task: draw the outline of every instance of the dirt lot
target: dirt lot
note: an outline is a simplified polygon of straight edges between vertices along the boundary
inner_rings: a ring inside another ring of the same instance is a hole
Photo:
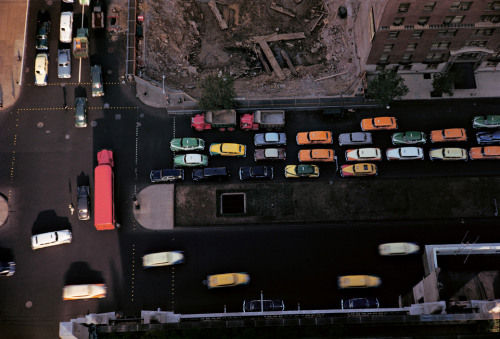
[[[351,15],[343,19],[338,16],[339,6],[347,6],[354,14],[359,0],[274,0],[217,0],[216,7],[229,28],[222,30],[207,1],[179,0],[164,1],[144,0],[139,6],[139,13],[145,14],[144,29],[144,38],[139,45],[138,68],[144,76],[162,82],[162,74],[166,76],[166,83],[169,87],[182,90],[195,97],[201,95],[197,86],[199,79],[209,74],[229,73],[236,78],[235,88],[238,96],[313,96],[341,94],[358,81],[359,67],[353,39]],[[262,59],[257,55],[262,49],[258,41],[266,41],[283,73],[281,79],[271,66],[267,57],[263,57],[271,72],[266,71]],[[271,41],[267,38],[254,39],[259,36],[268,36],[289,33],[303,33],[303,38],[286,40]],[[287,54],[296,71],[294,75],[282,55],[282,50]],[[279,11],[280,7],[287,11],[288,15]]]

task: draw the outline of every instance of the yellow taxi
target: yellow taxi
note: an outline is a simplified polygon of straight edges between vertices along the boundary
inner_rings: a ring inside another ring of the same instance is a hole
[[[342,164],[340,173],[342,177],[347,177],[366,176],[370,176],[377,175],[378,172],[377,167],[375,164],[367,163],[357,163],[359,164],[349,165],[343,165]]]
[[[212,144],[211,144],[209,149],[210,155],[215,156],[217,155],[222,156],[226,156],[245,157],[246,155],[246,146],[241,144],[231,143],[214,143]]]
[[[381,280],[378,276],[362,275],[350,275],[346,276],[338,276],[338,289],[351,288],[362,288],[377,287],[381,285]]]
[[[211,275],[207,276],[207,287],[210,289],[215,288],[228,287],[240,285],[244,284],[248,284],[250,280],[249,274],[242,272],[238,273],[231,273]]]

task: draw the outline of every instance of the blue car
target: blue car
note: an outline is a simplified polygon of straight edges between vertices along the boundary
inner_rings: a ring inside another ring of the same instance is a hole
[[[500,143],[500,130],[494,130],[496,131],[480,132],[476,133],[477,142],[480,144],[487,144]]]

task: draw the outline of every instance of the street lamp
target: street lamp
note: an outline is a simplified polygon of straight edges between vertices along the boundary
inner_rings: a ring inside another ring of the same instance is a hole
[[[162,77],[162,82],[163,94],[165,94],[164,84],[165,76],[164,74]]]

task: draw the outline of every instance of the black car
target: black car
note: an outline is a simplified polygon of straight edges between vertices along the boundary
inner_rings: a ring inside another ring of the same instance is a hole
[[[13,262],[6,262],[0,261],[0,276],[10,276],[14,274],[15,272],[15,263]]]
[[[240,167],[239,174],[239,176],[240,180],[259,179],[273,179],[273,167],[271,166],[255,166],[253,167]]]
[[[151,182],[155,183],[156,182],[169,182],[180,181],[184,180],[184,170],[182,169],[164,169],[160,170],[152,170],[150,173],[150,178]]]
[[[496,130],[494,131],[488,131],[480,132],[476,133],[477,141],[480,144],[485,144],[500,143],[500,130]]]
[[[261,304],[263,307],[263,311],[284,311],[285,308],[283,300],[253,300],[251,301],[244,301],[243,304],[243,312],[261,312]]]
[[[342,309],[358,309],[375,308],[379,308],[379,302],[377,298],[371,297],[373,298],[357,298],[349,299],[345,302],[342,298],[341,303]]]
[[[77,188],[77,199],[78,219],[81,220],[89,220],[90,218],[90,201],[89,192],[90,190],[89,186],[80,186],[78,187]]]
[[[203,181],[219,181],[227,179],[229,179],[230,175],[229,170],[225,167],[213,167],[215,168],[194,169],[192,173],[192,177],[194,182]]]
[[[36,45],[36,50],[48,50],[49,44],[49,37],[50,29],[51,25],[50,16],[45,10],[41,10],[38,14],[37,21]]]

